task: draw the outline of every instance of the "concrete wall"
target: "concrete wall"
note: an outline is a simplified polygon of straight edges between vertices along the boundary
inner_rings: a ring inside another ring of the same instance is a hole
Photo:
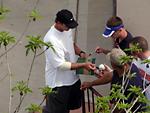
[[[37,6],[37,8],[40,13],[42,17],[39,21],[33,22],[31,22],[26,32],[21,40],[17,45],[16,47],[11,50],[8,54],[8,58],[10,63],[10,68],[12,72],[12,86],[16,85],[16,81],[25,80],[27,80],[29,70],[33,56],[33,54],[29,54],[29,56],[25,56],[25,51],[26,51],[24,47],[27,43],[27,41],[25,37],[27,35],[36,35],[40,34],[43,37],[53,23],[54,21],[56,12],[61,9],[64,8],[71,9],[75,14],[76,2],[75,0],[64,0],[62,3],[62,0],[39,0],[39,2]],[[4,0],[3,2],[5,7],[6,7],[12,11],[8,14],[4,20],[0,20],[0,31],[8,31],[12,35],[19,39],[26,28],[27,23],[29,19],[28,16],[34,7],[36,3],[36,0],[11,0],[13,1],[8,0]],[[42,94],[40,92],[39,88],[45,86],[44,72],[45,64],[45,59],[44,55],[42,55],[38,57],[35,61],[31,77],[30,85],[29,86],[33,89],[33,93],[25,97],[25,101],[23,103],[21,107],[20,113],[25,113],[25,108],[32,103],[37,103],[37,104],[41,102],[43,98]],[[3,58],[0,58],[0,81],[0,112],[3,113],[8,113],[9,99],[9,77],[6,62],[5,57],[1,57]],[[15,108],[19,101],[19,96],[18,92],[14,92],[16,93],[13,93],[12,104],[11,113],[13,113]],[[3,53],[3,49],[1,48],[0,52]]]
[[[88,53],[92,53],[95,49],[96,46],[100,46],[106,48],[111,48],[111,41],[110,39],[106,39],[102,37],[102,33],[104,29],[106,20],[113,14],[113,5],[112,1],[108,0],[89,0],[86,2],[87,0],[82,0],[80,1],[79,10],[79,22],[78,33],[77,42],[80,47]],[[104,63],[108,64],[108,62],[104,54],[98,55],[95,54],[91,56],[96,58],[96,63],[97,67],[100,63]],[[109,85],[102,85],[104,86],[99,86],[95,88],[102,94],[105,95],[107,95],[109,91]],[[81,76],[82,81],[87,81],[92,80],[97,78],[83,75],[83,77],[81,74]]]
[[[17,81],[23,80],[27,80],[31,63],[34,54],[29,54],[29,56],[25,56],[26,49],[23,47],[27,44],[26,35],[39,35],[39,34],[43,37],[53,23],[54,21],[56,12],[61,9],[64,8],[70,9],[76,15],[76,6],[77,0],[39,0],[37,8],[40,13],[42,17],[39,21],[31,22],[26,30],[27,22],[29,20],[28,16],[31,11],[36,4],[36,0],[3,0],[3,5],[12,11],[8,14],[4,20],[0,20],[0,31],[8,31],[11,35],[15,36],[17,40],[21,38],[19,42],[8,54],[8,59],[10,64],[10,68],[12,73],[12,86],[14,86]],[[79,5],[79,25],[76,40],[79,46],[89,53],[93,51],[97,44],[98,45],[108,48],[111,48],[111,41],[105,39],[101,36],[104,26],[106,19],[112,15],[113,10],[112,5],[112,1],[108,0],[80,0]],[[40,55],[42,56],[37,57],[35,61],[31,77],[30,85],[29,86],[33,89],[33,93],[28,95],[23,103],[21,108],[20,113],[25,113],[24,109],[31,103],[40,103],[43,97],[40,93],[39,88],[45,86],[44,74],[45,60],[44,55]],[[8,113],[9,99],[9,76],[5,58],[4,56],[0,58],[0,113]],[[19,100],[19,96],[18,92],[13,93],[11,113],[12,111],[13,113],[15,108],[18,104]],[[97,58],[97,64],[106,62],[105,56],[100,55],[98,56],[93,56]],[[109,86],[103,86],[99,88],[103,95],[108,93]],[[89,79],[87,80],[95,79],[95,77],[91,77],[83,75],[80,76],[83,81]],[[2,47],[0,53],[1,54],[5,51]],[[25,31],[26,28],[25,34],[21,34]]]
[[[150,37],[149,39],[150,35],[150,26],[149,19],[150,21],[150,16],[149,12],[150,8],[149,9],[150,1],[148,0],[117,0],[117,15],[123,18],[125,25],[126,28],[135,36],[144,36],[148,41],[149,43],[150,41]]]

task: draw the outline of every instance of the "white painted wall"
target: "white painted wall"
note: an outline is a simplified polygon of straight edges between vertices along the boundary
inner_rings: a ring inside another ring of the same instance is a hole
[[[150,17],[149,11],[150,9],[150,0],[117,0],[117,15],[123,18],[126,28],[135,36],[141,36],[145,37],[148,41],[149,43],[150,41],[150,21],[149,23]]]

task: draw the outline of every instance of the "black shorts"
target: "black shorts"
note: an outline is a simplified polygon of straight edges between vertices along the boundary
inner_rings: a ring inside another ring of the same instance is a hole
[[[48,96],[45,108],[43,109],[43,113],[69,113],[70,110],[76,109],[81,107],[81,98],[82,94],[80,88],[81,82],[79,79],[76,83],[70,86],[67,86],[57,87],[53,89],[54,92],[49,95]]]

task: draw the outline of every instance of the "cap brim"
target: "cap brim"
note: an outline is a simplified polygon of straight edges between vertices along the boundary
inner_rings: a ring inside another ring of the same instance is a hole
[[[105,30],[102,35],[107,38],[112,36],[115,31],[111,29],[106,27]]]
[[[65,25],[69,28],[75,28],[79,25],[78,24],[75,20],[70,23],[68,23]]]

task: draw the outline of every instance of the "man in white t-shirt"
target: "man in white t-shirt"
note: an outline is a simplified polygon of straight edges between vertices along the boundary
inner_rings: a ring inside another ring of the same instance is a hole
[[[148,49],[148,43],[147,41],[144,37],[140,36],[136,36],[138,37],[134,37],[130,42],[129,45],[131,48],[133,44],[134,45],[137,44],[138,46],[141,50],[142,51],[137,51],[136,53],[136,51],[131,54],[137,57],[141,59],[139,59],[134,61],[134,64],[138,67],[143,80],[143,86],[144,90],[149,84],[150,86],[150,64],[146,63],[142,63],[142,61],[146,59],[148,60],[149,59],[150,61],[150,51]],[[150,100],[150,88],[149,86],[145,93],[147,98]]]
[[[95,69],[95,65],[89,62],[85,63],[76,63],[76,55],[83,56],[85,56],[85,54],[73,41],[72,31],[71,29],[78,27],[78,23],[74,20],[73,15],[69,10],[65,9],[63,9],[56,14],[55,24],[53,25],[47,33],[44,38],[44,42],[51,42],[53,46],[55,51],[51,49],[46,50],[47,49],[45,46],[46,65],[45,71],[45,75],[46,85],[52,88],[53,88],[54,93],[52,93],[48,96],[45,108],[43,109],[43,113],[69,113],[70,110],[79,108],[81,105],[81,95],[80,86],[81,82],[80,81],[79,76],[76,75],[75,70],[79,68],[84,68],[88,70],[93,70]]]

